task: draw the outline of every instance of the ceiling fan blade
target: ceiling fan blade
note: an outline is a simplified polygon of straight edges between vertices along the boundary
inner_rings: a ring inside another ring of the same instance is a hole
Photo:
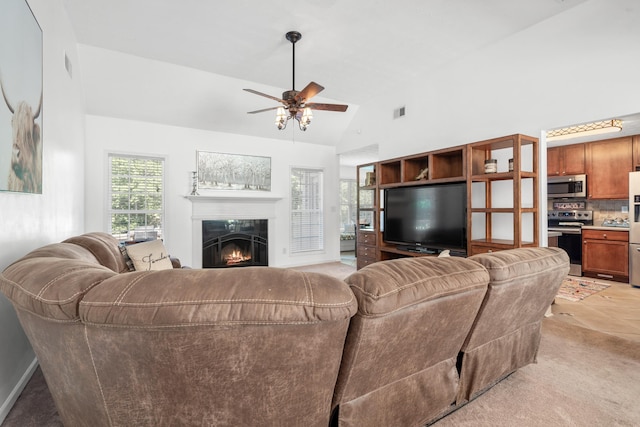
[[[242,89],[244,90],[251,93],[268,98],[284,104],[285,105],[287,105],[287,103],[283,100],[279,98],[269,95],[263,93],[252,89]]]
[[[323,90],[324,90],[324,87],[314,82],[310,82],[307,86],[298,93],[294,98],[297,101],[308,100]]]
[[[254,114],[258,113],[273,110],[275,110],[281,107],[270,107],[272,108],[268,108],[252,111],[246,113],[249,114]]]
[[[309,103],[304,106],[310,108],[313,110],[324,110],[329,111],[344,112],[347,110],[348,106],[349,105],[337,104],[313,103]]]

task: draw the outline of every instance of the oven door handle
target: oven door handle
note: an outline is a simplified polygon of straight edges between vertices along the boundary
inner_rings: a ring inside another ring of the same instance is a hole
[[[577,230],[562,230],[562,233],[565,235],[581,235],[581,230],[579,229]]]
[[[565,228],[559,229],[561,228],[549,228],[548,231],[553,231],[562,233],[564,235],[580,235],[581,233],[581,228],[577,227],[575,228],[577,229],[571,229]]]

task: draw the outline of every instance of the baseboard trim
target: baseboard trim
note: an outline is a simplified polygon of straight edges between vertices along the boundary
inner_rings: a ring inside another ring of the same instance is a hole
[[[27,369],[23,374],[19,381],[14,388],[0,408],[0,425],[2,424],[13,406],[26,386],[28,382],[31,378],[38,366],[38,360],[34,357],[33,361],[32,361]]]

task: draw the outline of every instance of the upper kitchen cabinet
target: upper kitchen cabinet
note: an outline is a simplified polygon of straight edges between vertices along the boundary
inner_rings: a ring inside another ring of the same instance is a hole
[[[634,170],[633,163],[633,145],[632,136],[607,140],[591,142],[586,144],[586,151],[587,190],[589,199],[628,199],[628,173]]]
[[[547,176],[553,176],[574,175],[585,174],[585,144],[575,144],[571,145],[549,148],[547,151]]]

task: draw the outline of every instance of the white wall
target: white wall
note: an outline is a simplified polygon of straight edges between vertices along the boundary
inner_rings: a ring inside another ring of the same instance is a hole
[[[639,56],[640,36],[640,5],[637,0],[590,0],[497,43],[490,45],[413,82],[398,82],[396,102],[386,101],[384,105],[406,105],[407,116],[393,121],[391,110],[374,112],[361,107],[338,150],[345,151],[372,144],[379,144],[380,160],[517,133],[539,136],[541,130],[640,112]]]
[[[340,179],[350,179],[355,180],[357,177],[357,168],[354,166],[340,166]]]
[[[43,190],[41,195],[0,192],[0,271],[30,250],[48,243],[55,242],[84,231],[84,134],[83,103],[79,78],[70,79],[64,68],[64,50],[74,65],[78,63],[75,37],[70,28],[61,0],[29,0],[30,5],[43,31],[43,66],[44,70],[43,93]],[[6,298],[0,294],[0,422],[4,419],[35,366],[35,356],[19,324],[13,308]]]
[[[87,119],[86,176],[86,230],[91,231],[107,231],[108,222],[106,215],[107,167],[107,153],[111,151],[132,154],[160,155],[166,158],[166,202],[165,243],[170,254],[179,258],[184,265],[198,266],[198,256],[192,252],[192,203],[184,197],[191,192],[191,171],[196,170],[196,151],[203,151],[264,156],[271,157],[272,177],[272,194],[283,198],[275,204],[275,235],[269,235],[269,245],[274,247],[274,257],[270,256],[269,265],[282,267],[339,260],[339,242],[338,193],[339,172],[336,153],[333,147],[207,131],[89,115]],[[300,255],[289,255],[289,170],[291,166],[320,168],[324,169],[325,207],[325,252]],[[256,192],[247,192],[248,196]],[[205,190],[199,193],[205,195]]]

